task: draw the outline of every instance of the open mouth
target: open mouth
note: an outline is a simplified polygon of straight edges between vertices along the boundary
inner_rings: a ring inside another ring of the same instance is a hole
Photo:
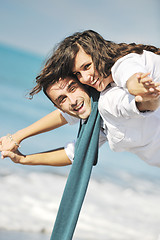
[[[100,79],[98,78],[96,79],[94,79],[91,83],[91,85],[97,84],[95,83]]]
[[[74,109],[74,111],[79,111],[83,108],[84,104],[84,102],[81,102],[81,103],[77,105]]]

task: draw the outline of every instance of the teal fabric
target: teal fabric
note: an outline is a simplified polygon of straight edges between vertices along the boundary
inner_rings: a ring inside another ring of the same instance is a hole
[[[96,90],[92,89],[90,91],[91,95],[91,99],[92,103],[91,102],[92,109],[90,117],[88,119],[82,126],[76,143],[75,156],[73,163],[65,188],[60,205],[55,223],[52,234],[50,240],[71,240],[74,232],[79,215],[87,189],[92,169],[93,165],[97,160],[98,156],[98,143],[100,127],[100,117],[97,106],[98,104],[99,93]]]

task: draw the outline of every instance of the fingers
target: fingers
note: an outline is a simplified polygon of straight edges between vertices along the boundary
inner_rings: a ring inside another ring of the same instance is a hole
[[[3,159],[7,157],[14,158],[14,153],[9,151],[2,151],[1,154],[1,158]]]
[[[158,93],[148,93],[141,95],[139,95],[135,96],[135,101],[137,102],[152,101],[156,100],[160,97],[160,93],[156,92]]]
[[[0,140],[0,151],[2,151],[2,145],[3,137],[1,137]]]
[[[1,154],[1,158],[3,159],[7,157],[9,157],[13,162],[18,163],[20,161],[20,157],[16,154],[14,152],[8,151],[2,151]]]
[[[139,76],[140,83],[144,84],[145,86],[149,88],[154,87],[155,88],[160,86],[160,83],[158,82],[154,82],[151,77],[148,76],[148,73],[144,74],[141,74],[140,76],[139,72],[137,75]],[[160,90],[160,89],[157,88],[157,90]]]
[[[143,81],[147,82],[148,80],[148,82],[152,81],[152,78],[148,76],[151,74],[149,72],[147,73],[137,73],[138,83],[139,81],[139,83]]]
[[[153,80],[151,79],[153,78],[147,77],[143,78],[144,79],[141,78],[139,82],[146,85],[146,86],[153,85],[155,84]]]
[[[141,77],[142,79],[148,77],[150,74],[150,72],[146,72],[148,73],[141,73]]]
[[[143,84],[147,91],[149,91],[151,93],[155,93],[160,92],[160,83],[154,82],[151,77],[148,76],[149,73],[144,73],[146,74],[137,74],[140,76],[139,81],[139,82]]]
[[[148,85],[148,91],[151,93],[158,93],[156,94],[160,93],[160,90],[159,83],[155,83],[151,85]]]
[[[141,96],[135,96],[135,101],[138,102],[142,102],[143,101],[143,97]]]
[[[137,86],[136,83],[135,79],[134,81],[134,85],[132,86],[132,90],[135,86],[136,92],[135,90],[133,91],[130,90],[130,93],[136,96],[135,97],[136,102],[149,101],[149,100],[153,101],[158,99],[160,95],[160,83],[154,82],[150,76],[150,72],[144,73],[139,72],[139,73],[135,74],[133,79],[137,78],[138,82]]]
[[[137,73],[138,82],[144,84],[146,84],[146,86],[152,83],[154,83],[152,79],[149,75],[151,73],[147,72],[149,73]]]
[[[0,151],[4,151],[2,150],[6,151],[4,150],[8,151],[12,150],[12,151],[17,149],[18,148],[18,144],[16,145],[14,141],[14,139],[13,141],[10,137],[6,136],[4,136],[0,138]]]

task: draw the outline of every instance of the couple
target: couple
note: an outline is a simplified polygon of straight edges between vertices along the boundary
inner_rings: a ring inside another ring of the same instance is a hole
[[[93,31],[86,31],[81,33],[77,33],[65,39],[54,52],[45,65],[37,79],[37,84],[30,94],[32,96],[42,90],[48,97],[61,111],[57,110],[25,129],[23,129],[13,135],[1,138],[1,144],[2,158],[9,156],[15,162],[26,164],[65,165],[71,164],[74,154],[74,149],[63,149],[45,153],[36,154],[25,156],[16,150],[22,140],[27,137],[46,131],[48,131],[81,118],[84,122],[77,140],[76,149],[74,160],[66,185],[57,216],[52,234],[51,239],[61,240],[62,239],[67,240],[72,239],[73,234],[84,198],[88,184],[94,159],[97,152],[97,146],[99,130],[99,114],[97,117],[97,100],[98,102],[98,107],[101,117],[101,130],[103,133],[103,141],[107,139],[111,148],[116,151],[131,151],[150,164],[160,166],[160,150],[159,146],[160,120],[159,96],[160,64],[160,50],[152,46],[129,44],[118,44],[104,40],[100,35]],[[86,88],[81,83],[88,85],[92,88]],[[85,133],[91,133],[91,139]],[[99,102],[97,96],[98,92],[100,92]],[[84,150],[86,156],[82,158]],[[2,151],[6,149],[13,151]],[[94,116],[95,121],[91,121]],[[97,91],[93,91],[94,87]],[[151,124],[152,128],[148,128]]]
[[[160,61],[160,49],[153,46],[138,44],[115,43],[110,41],[106,41],[102,36],[91,30],[74,34],[64,39],[54,51],[51,57],[47,60],[45,65],[41,72],[36,79],[37,84],[30,93],[30,97],[42,90],[57,107],[62,110],[61,112],[57,110],[25,129],[21,130],[9,137],[5,137],[1,138],[1,150],[15,150],[23,139],[36,134],[54,129],[68,123],[76,122],[77,118],[87,119],[91,111],[91,106],[90,99],[87,92],[90,88],[85,88],[78,81],[91,87],[100,92],[100,96],[98,106],[101,117],[101,130],[106,139],[100,137],[101,141],[108,140],[111,149],[115,151],[129,151],[134,153],[149,164],[159,166],[159,131],[159,101]],[[13,152],[3,151],[2,157],[9,156],[13,161],[25,164],[35,164],[64,165],[71,164],[74,154],[74,147],[72,144],[64,149],[48,153],[44,153],[37,155],[22,156]],[[148,128],[152,124],[152,129]],[[36,159],[39,159],[37,163]]]

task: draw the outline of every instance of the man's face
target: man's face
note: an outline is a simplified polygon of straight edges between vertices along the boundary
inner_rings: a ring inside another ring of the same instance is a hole
[[[84,119],[88,118],[91,112],[91,100],[84,86],[77,80],[73,78],[69,77],[68,77],[64,79],[60,79],[59,81],[48,87],[46,92],[52,101],[58,108],[67,113],[78,118]]]

